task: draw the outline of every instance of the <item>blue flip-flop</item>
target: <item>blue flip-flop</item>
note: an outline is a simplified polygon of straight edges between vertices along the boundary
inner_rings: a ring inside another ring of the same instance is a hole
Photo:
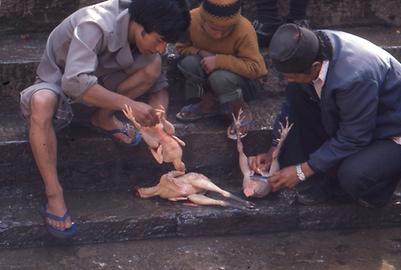
[[[210,112],[205,113],[201,111],[199,102],[194,104],[190,104],[186,106],[185,106],[176,114],[176,118],[181,121],[185,122],[189,122],[196,121],[205,118],[207,118],[216,116],[220,113],[216,111]],[[191,116],[183,116],[187,113],[193,115]]]
[[[50,213],[47,210],[47,204],[45,207],[44,216],[46,228],[49,233],[53,236],[57,238],[65,239],[66,238],[70,238],[74,236],[77,232],[77,225],[74,223],[72,223],[71,227],[64,230],[60,230],[48,224],[46,218],[48,218],[55,221],[65,222],[65,220],[71,216],[68,211],[62,216],[58,216]]]
[[[89,123],[89,127],[97,132],[98,132],[112,139],[112,140],[120,145],[125,146],[129,146],[129,147],[133,146],[137,146],[141,141],[142,137],[139,131],[134,127],[127,122],[122,121],[123,127],[119,129],[120,128],[110,130],[106,130],[99,127],[94,126],[90,121]],[[129,131],[130,129],[131,128],[135,129],[135,137],[133,138],[132,139],[130,143],[125,143],[114,136],[116,134],[121,133],[129,137],[130,137]]]

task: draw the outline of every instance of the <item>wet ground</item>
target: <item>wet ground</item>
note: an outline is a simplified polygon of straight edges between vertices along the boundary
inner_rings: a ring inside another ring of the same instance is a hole
[[[0,270],[13,269],[115,269],[172,269],[199,270],[208,269],[212,270],[247,269],[303,269],[312,270],[317,269],[334,270],[386,270],[401,269],[401,227],[391,229],[347,231],[310,232],[281,233],[265,235],[241,236],[229,237],[165,239],[103,244],[99,245],[8,250],[0,250]]]

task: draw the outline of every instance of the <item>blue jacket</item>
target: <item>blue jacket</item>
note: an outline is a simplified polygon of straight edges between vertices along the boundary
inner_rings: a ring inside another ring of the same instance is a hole
[[[330,138],[318,149],[310,155],[308,163],[315,171],[324,172],[336,165],[345,158],[359,151],[377,139],[388,139],[392,137],[401,135],[401,65],[394,57],[384,50],[368,41],[359,37],[347,33],[336,31],[322,30],[330,39],[334,53],[330,60],[326,80],[322,89],[320,102],[322,122],[325,130]],[[287,114],[286,105],[283,109],[276,120],[275,129],[277,128],[277,121],[281,121]],[[277,134],[276,130],[272,134]]]

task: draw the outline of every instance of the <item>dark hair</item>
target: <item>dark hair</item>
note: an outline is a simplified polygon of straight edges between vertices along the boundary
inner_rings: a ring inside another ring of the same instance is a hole
[[[332,57],[332,46],[330,40],[326,34],[324,32],[320,31],[315,31],[315,33],[319,41],[319,49],[318,54],[315,60],[315,61],[319,61],[330,60]]]
[[[324,32],[320,31],[314,31],[314,32],[318,39],[319,43],[319,48],[318,53],[314,61],[312,62],[320,61],[318,62],[322,62],[325,60],[330,60],[332,57],[332,46],[330,40],[326,34]],[[311,74],[312,70],[312,66],[311,66],[302,73],[306,74]]]
[[[130,19],[143,26],[145,31],[148,33],[155,32],[162,36],[163,40],[170,43],[174,43],[177,42],[190,25],[190,20],[191,20],[188,7],[186,0],[133,0],[130,5],[129,8]]]

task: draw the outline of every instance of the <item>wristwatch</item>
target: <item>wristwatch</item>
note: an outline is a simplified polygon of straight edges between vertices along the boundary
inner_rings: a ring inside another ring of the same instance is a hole
[[[297,176],[300,181],[304,181],[306,178],[306,177],[302,170],[301,165],[302,164],[299,164],[295,166],[296,170],[296,172]]]

